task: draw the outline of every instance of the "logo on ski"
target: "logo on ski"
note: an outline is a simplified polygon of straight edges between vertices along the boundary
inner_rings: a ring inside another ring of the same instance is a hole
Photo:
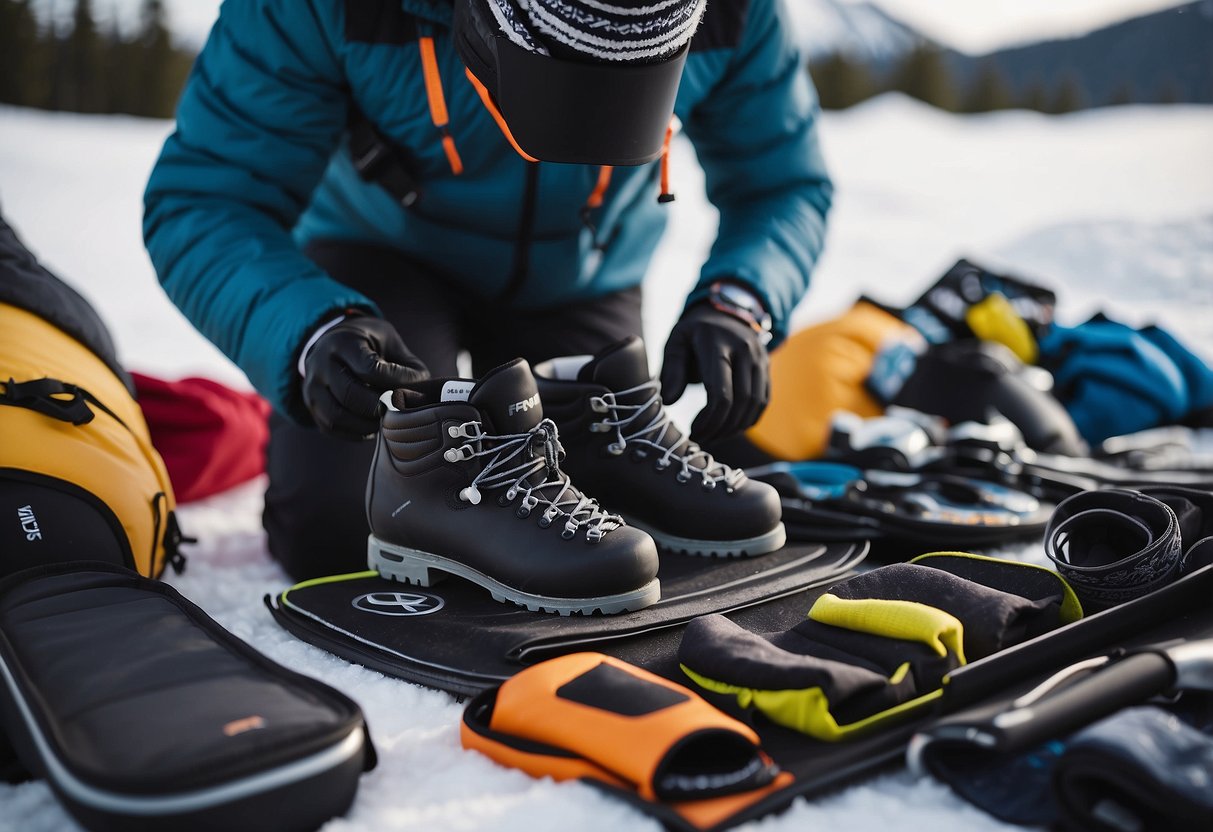
[[[26,537],[27,541],[32,542],[37,541],[42,539],[42,535],[38,524],[37,519],[31,506],[28,505],[23,507],[18,508],[18,517]]]
[[[507,409],[507,415],[511,416],[520,413],[527,411],[539,405],[539,394],[537,393],[527,399],[509,405]]]
[[[359,610],[373,614],[397,617],[402,616],[417,616],[430,614],[439,611],[444,605],[444,600],[440,596],[419,592],[375,592],[360,596],[352,601],[352,606]]]

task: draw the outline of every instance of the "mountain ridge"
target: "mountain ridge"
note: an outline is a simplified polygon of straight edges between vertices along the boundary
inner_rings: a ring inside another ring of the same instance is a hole
[[[1213,103],[1213,0],[1197,0],[1172,8],[1132,18],[1093,31],[1076,38],[1039,41],[976,56],[949,49],[948,66],[963,79],[971,80],[984,67],[996,67],[1013,91],[1021,93],[1039,80],[1070,80],[1082,93],[1088,106],[1118,101]]]

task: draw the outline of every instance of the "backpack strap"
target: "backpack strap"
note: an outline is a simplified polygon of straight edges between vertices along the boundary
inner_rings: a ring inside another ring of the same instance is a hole
[[[356,171],[362,180],[380,186],[404,208],[412,206],[421,195],[420,179],[417,160],[410,151],[392,142],[381,133],[373,122],[356,108],[352,108],[348,130],[350,154]]]
[[[95,415],[90,405],[101,410],[125,426],[124,422],[112,411],[85,389],[73,384],[50,378],[46,378],[23,382],[17,382],[11,378],[5,383],[0,383],[0,405],[23,407],[64,422],[79,426],[91,422]]]
[[[92,423],[98,411],[105,413],[132,435],[145,455],[154,454],[153,450],[113,411],[83,387],[53,378],[44,378],[18,382],[10,377],[7,382],[0,381],[0,405],[24,408],[77,427]],[[161,480],[161,489],[152,497],[151,508],[153,513],[152,546],[149,563],[154,572],[159,548],[163,546],[165,562],[179,574],[183,571],[186,559],[180,548],[182,544],[196,542],[182,533],[177,517],[171,506],[167,480]],[[0,781],[4,778],[3,748],[0,746]]]

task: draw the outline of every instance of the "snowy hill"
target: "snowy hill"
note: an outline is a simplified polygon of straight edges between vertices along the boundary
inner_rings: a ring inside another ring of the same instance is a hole
[[[1207,158],[1213,142],[1213,107],[1125,107],[1058,117],[1011,111],[975,117],[951,116],[895,95],[824,117],[823,142],[839,188],[826,252],[798,321],[826,317],[865,292],[894,304],[910,300],[962,254],[1048,282],[1060,293],[1062,320],[1074,321],[1099,306],[1124,319],[1158,318],[1206,354],[1213,354],[1213,177]],[[267,555],[260,526],[261,482],[182,509],[183,528],[201,541],[191,548],[190,569],[172,583],[224,625],[277,661],[348,691],[365,710],[380,753],[380,768],[365,777],[351,815],[328,824],[328,832],[431,830],[659,832],[658,824],[586,786],[533,780],[459,748],[459,706],[452,698],[345,663],[289,636],[270,619],[259,599],[288,583]],[[190,328],[161,293],[140,242],[141,189],[170,124],[117,117],[74,116],[0,108],[0,205],[33,250],[99,306],[129,366],[171,377],[200,372],[237,384],[241,375]],[[850,832],[881,832],[893,828],[962,832],[1014,831],[978,812],[938,785],[890,773],[814,803],[798,802],[787,813],[744,828],[750,832],[846,829]],[[646,288],[646,331],[655,356],[711,242],[716,224],[689,146],[680,140],[672,158],[678,199]],[[0,832],[60,832],[74,828],[45,783],[0,786]],[[1017,554],[1042,560],[1035,547],[1025,547]],[[681,418],[694,406],[680,403]]]
[[[924,36],[908,26],[898,21],[876,6],[868,3],[857,4],[845,3],[834,0],[789,0],[787,5],[792,15],[797,39],[812,60],[840,53],[856,60],[882,66],[892,63],[926,40]]]
[[[1077,38],[1045,41],[1001,50],[979,58],[955,52],[950,55],[950,66],[962,78],[972,78],[985,66],[997,67],[1015,92],[1021,93],[1037,80],[1071,78],[1089,104],[1100,105],[1119,95],[1133,101],[1152,102],[1156,101],[1213,103],[1213,0],[1201,0],[1106,26]]]

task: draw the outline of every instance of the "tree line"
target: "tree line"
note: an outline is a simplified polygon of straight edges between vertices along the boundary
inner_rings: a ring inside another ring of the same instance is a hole
[[[70,26],[61,24],[54,17],[43,23],[35,13],[33,0],[0,0],[0,102],[44,109],[92,113],[120,113],[158,118],[172,117],[178,96],[192,65],[194,54],[172,44],[163,0],[142,0],[137,23],[131,31],[124,31],[116,19],[103,27],[96,19],[93,0],[71,0]]]
[[[1077,76],[1070,73],[1048,82],[1043,78],[1032,79],[1023,89],[1014,89],[1001,69],[992,60],[983,61],[971,83],[963,83],[950,68],[945,54],[936,47],[925,45],[912,50],[890,72],[878,73],[865,63],[838,53],[815,62],[809,68],[825,109],[845,109],[883,92],[898,91],[948,111],[970,113],[1019,108],[1055,114],[1071,112],[1093,106],[1112,106],[1144,101],[1130,83],[1122,85],[1104,101],[1091,101]],[[1180,98],[1177,89],[1165,88],[1153,99],[1159,103],[1172,103]]]
[[[172,44],[163,0],[142,0],[138,21],[132,32],[123,31],[115,18],[102,30],[95,16],[93,0],[60,0],[70,3],[70,25],[61,25],[53,14],[48,22],[40,22],[34,11],[34,0],[0,0],[0,102],[45,109],[93,113],[120,113],[159,118],[170,118],[196,55]],[[1114,91],[1107,101],[1091,102],[1075,74],[1048,81],[1039,77],[1017,91],[993,61],[983,62],[970,84],[959,81],[940,48],[925,44],[908,53],[892,71],[880,71],[840,53],[815,62],[809,67],[825,109],[844,109],[885,91],[899,91],[951,112],[984,112],[1015,107],[1060,114],[1096,105],[1128,104],[1141,99],[1129,84]],[[1162,103],[1179,99],[1177,91],[1164,89],[1154,99]]]

